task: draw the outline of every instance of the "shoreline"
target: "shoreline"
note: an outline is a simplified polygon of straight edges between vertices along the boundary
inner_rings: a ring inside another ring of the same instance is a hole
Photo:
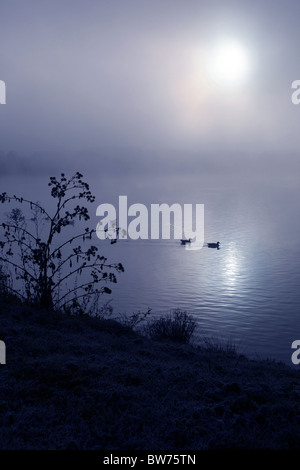
[[[151,340],[112,320],[103,320],[84,316],[73,316],[44,312],[29,306],[0,300],[0,339],[6,343],[7,363],[0,366],[1,381],[0,404],[1,425],[0,449],[77,449],[132,450],[273,449],[300,449],[300,373],[292,367],[274,360],[254,360],[229,349],[203,348],[163,341]]]

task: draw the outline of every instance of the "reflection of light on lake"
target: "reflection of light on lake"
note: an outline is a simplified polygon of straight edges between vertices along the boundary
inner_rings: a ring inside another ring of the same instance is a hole
[[[225,284],[229,286],[229,287],[233,287],[236,285],[240,270],[240,259],[237,252],[236,246],[233,244],[228,247],[228,252],[224,260],[223,273]]]

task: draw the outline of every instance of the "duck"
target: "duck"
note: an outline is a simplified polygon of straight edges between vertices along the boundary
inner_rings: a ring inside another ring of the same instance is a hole
[[[181,244],[184,245],[190,243],[191,243],[192,239],[190,238],[188,239],[181,239]]]
[[[220,242],[219,241],[215,243],[207,243],[207,247],[210,248],[215,248],[219,249]]]

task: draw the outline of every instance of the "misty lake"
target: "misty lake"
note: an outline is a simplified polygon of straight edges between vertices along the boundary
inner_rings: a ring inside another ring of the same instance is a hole
[[[179,203],[204,204],[205,221],[204,230],[205,242],[220,242],[220,250],[205,248],[198,250],[186,250],[178,240],[120,240],[112,246],[108,241],[97,241],[103,252],[112,261],[122,262],[126,272],[118,275],[118,284],[112,285],[113,293],[104,300],[112,299],[114,314],[151,310],[153,316],[169,313],[171,309],[179,308],[193,315],[198,324],[197,334],[235,343],[240,352],[255,356],[279,359],[291,364],[291,344],[296,339],[300,339],[299,319],[300,289],[300,251],[299,242],[300,228],[299,213],[300,189],[296,179],[283,177],[276,179],[253,178],[252,181],[229,176],[188,176],[163,178],[158,175],[140,178],[126,175],[118,180],[108,179],[103,180],[86,177],[96,198],[97,205],[106,202],[117,205],[119,195],[127,195],[129,204],[138,202],[149,206],[153,203]],[[47,190],[48,177],[31,178],[1,177],[1,190],[42,201]],[[95,212],[91,211],[91,225],[96,228],[97,220]]]

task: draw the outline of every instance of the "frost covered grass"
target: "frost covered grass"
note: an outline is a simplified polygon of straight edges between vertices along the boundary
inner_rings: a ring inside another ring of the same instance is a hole
[[[85,315],[76,317],[46,312],[12,302],[0,300],[0,339],[5,341],[7,350],[7,364],[0,366],[0,449],[94,449],[117,450],[185,450],[232,448],[261,449],[300,448],[300,373],[281,362],[251,360],[233,351],[207,345],[199,348],[166,340],[156,341],[133,332],[132,329],[114,321],[91,318]]]

